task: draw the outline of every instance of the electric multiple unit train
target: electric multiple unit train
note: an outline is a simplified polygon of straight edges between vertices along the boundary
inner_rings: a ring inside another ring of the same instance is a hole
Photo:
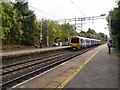
[[[78,49],[85,48],[93,46],[100,45],[100,40],[92,39],[78,36],[73,36],[70,40],[70,47],[73,49]]]

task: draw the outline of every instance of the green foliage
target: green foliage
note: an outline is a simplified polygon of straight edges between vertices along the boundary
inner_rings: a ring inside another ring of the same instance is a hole
[[[117,50],[120,52],[120,0],[118,3],[118,7],[114,8],[113,10],[109,11],[109,16],[112,16],[111,17],[111,35],[110,35],[112,39],[113,40]],[[108,16],[107,20],[109,24],[109,17]]]
[[[8,43],[6,44],[12,43],[13,43],[13,44],[17,42],[18,43],[20,43],[22,33],[21,26],[21,22],[19,20],[18,11],[11,6],[14,6],[14,4],[10,2],[8,3],[2,2],[2,39],[3,43]],[[10,4],[12,5],[9,5]]]
[[[69,36],[70,37],[78,35],[77,34],[77,33],[73,28],[73,26],[68,23],[67,24],[63,24],[61,25],[62,37],[61,38],[63,42],[64,40],[67,41],[68,39],[68,34]]]
[[[84,31],[81,31],[78,35],[82,37],[86,37],[87,35],[88,34]]]
[[[17,2],[16,4],[15,2],[14,8],[18,10],[18,15],[22,17],[18,20],[22,23],[22,30],[24,31],[19,33],[23,33],[22,38],[22,42],[20,43],[27,45],[34,45],[34,43],[35,43],[40,39],[36,37],[38,37],[39,29],[39,25],[36,19],[36,17],[34,13],[32,12],[34,11],[29,10],[28,6],[28,2]]]
[[[87,32],[88,33],[95,34],[97,33],[93,30],[89,28]]]

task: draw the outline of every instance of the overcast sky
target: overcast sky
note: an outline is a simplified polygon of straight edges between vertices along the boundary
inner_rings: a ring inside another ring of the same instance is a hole
[[[33,6],[29,8],[34,11],[37,17],[37,19],[40,19],[45,18],[53,20],[69,18],[79,18],[93,16],[101,16],[99,15],[104,14],[108,15],[108,12],[113,9],[116,5],[116,0],[28,0],[29,6]],[[107,27],[107,23],[105,19],[100,19],[98,20],[94,20],[94,22],[92,21],[87,21],[83,22],[86,24],[83,25],[83,29],[78,28],[77,27],[78,31],[83,30],[83,31],[87,31],[89,27],[93,29],[98,33],[98,32],[102,32],[108,35],[109,35],[108,30],[109,29],[103,29]],[[76,22],[79,23],[81,22]],[[36,10],[37,9],[39,10]]]

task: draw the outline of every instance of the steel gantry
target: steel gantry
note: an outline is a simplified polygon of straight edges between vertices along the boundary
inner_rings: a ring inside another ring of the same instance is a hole
[[[63,23],[72,22],[76,22],[74,23],[75,29],[76,31],[76,25],[80,25],[81,29],[82,28],[84,23],[82,22],[84,21],[91,20],[95,21],[93,20],[102,19],[106,19],[105,15],[106,16],[105,14],[101,14],[100,16],[96,16],[86,17],[78,18],[74,17],[76,18],[71,18],[63,19],[55,20],[58,22],[65,22]],[[77,23],[77,21],[81,21],[81,23]]]

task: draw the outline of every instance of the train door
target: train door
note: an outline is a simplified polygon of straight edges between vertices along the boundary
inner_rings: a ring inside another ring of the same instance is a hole
[[[79,37],[79,48],[81,48],[81,39]]]

